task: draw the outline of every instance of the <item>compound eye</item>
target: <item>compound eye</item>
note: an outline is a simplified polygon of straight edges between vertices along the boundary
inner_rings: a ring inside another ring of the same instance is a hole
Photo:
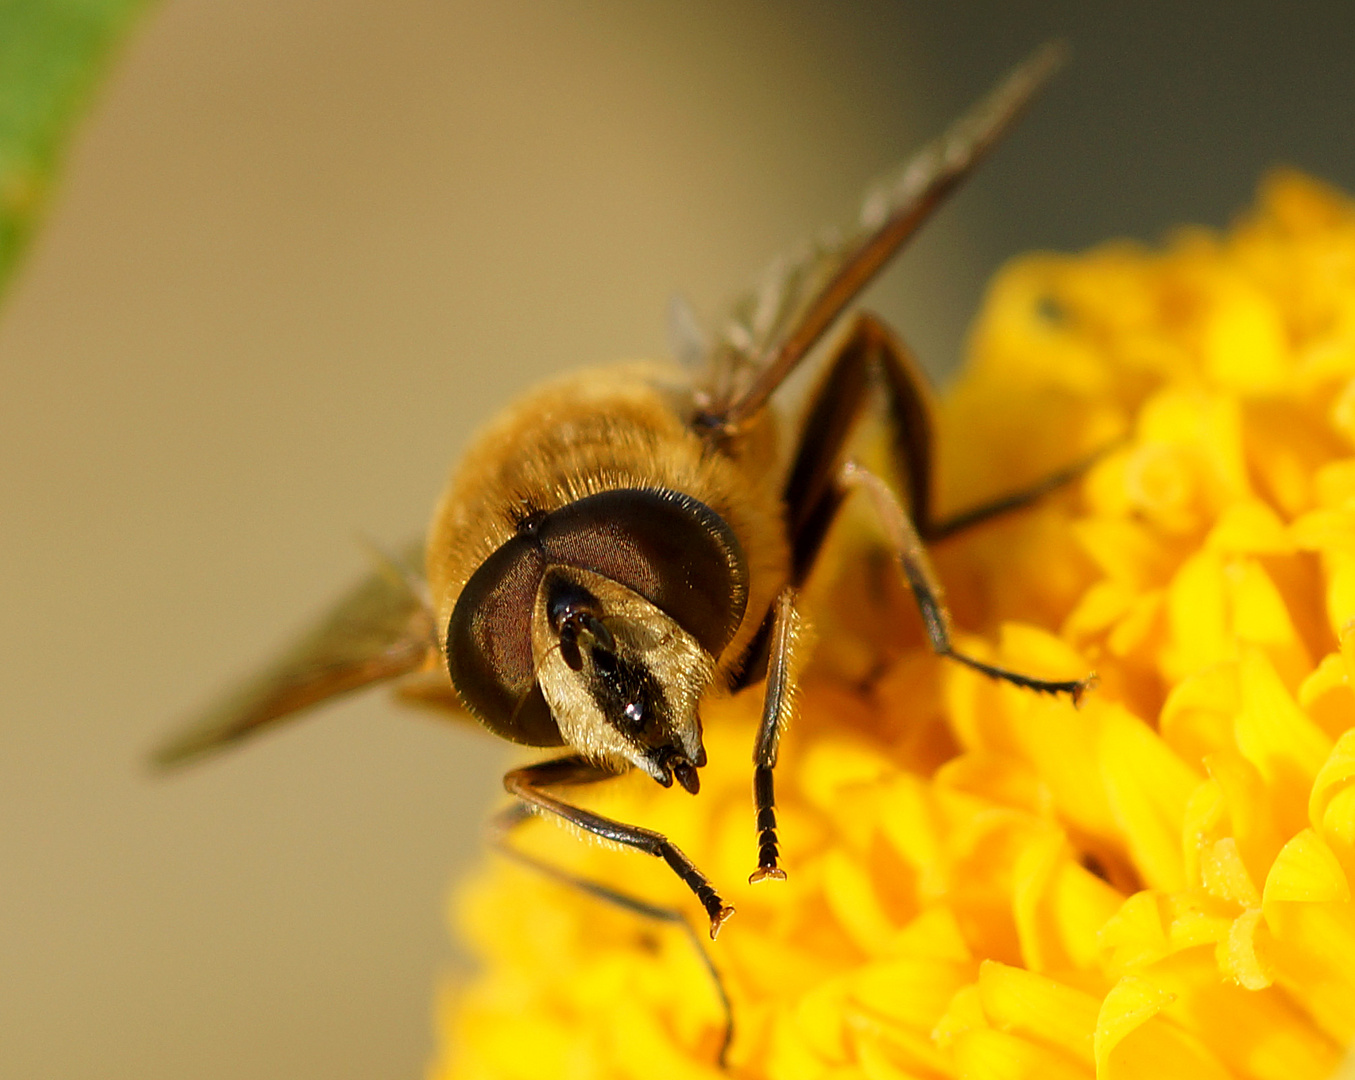
[[[531,642],[531,616],[537,590],[546,568],[539,548],[526,537],[517,537],[501,546],[473,574],[458,599],[447,628],[446,655],[451,680],[464,705],[491,731],[512,741],[534,746],[565,745],[551,711],[535,682],[534,661]]]
[[[738,629],[746,609],[748,573],[741,546],[726,522],[707,505],[682,493],[662,489],[618,489],[583,498],[549,514],[538,533],[546,559],[552,564],[587,570],[629,588],[669,616],[714,657],[719,657]]]
[[[494,731],[507,738],[532,745],[560,745],[564,742],[536,683],[531,625],[539,585],[551,566],[583,569],[627,588],[668,616],[712,657],[719,657],[742,623],[747,601],[747,568],[740,545],[726,522],[703,502],[667,489],[617,489],[593,495],[531,518],[531,525],[503,544],[473,573],[457,600],[446,634],[447,661],[452,681],[466,706]],[[546,613],[566,664],[573,670],[582,670],[584,645],[611,652],[615,644],[585,588],[577,594],[565,589],[552,598]]]

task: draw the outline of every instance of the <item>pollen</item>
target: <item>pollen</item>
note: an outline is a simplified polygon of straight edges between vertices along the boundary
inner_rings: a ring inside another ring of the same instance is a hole
[[[479,959],[480,973],[441,994],[435,1080],[725,1076],[795,1080],[1091,1078],[1304,1080],[1332,1076],[1355,1037],[1355,240],[1355,202],[1309,178],[1286,171],[1264,181],[1256,207],[1226,233],[1183,229],[1159,249],[1114,242],[1080,255],[1033,254],[1014,261],[993,281],[971,337],[969,364],[939,406],[938,502],[958,512],[1091,458],[1087,471],[1035,505],[970,529],[932,547],[962,650],[1011,669],[1057,680],[1099,675],[1080,705],[1013,687],[931,654],[901,584],[880,585],[879,544],[860,512],[844,517],[806,593],[817,640],[775,774],[785,881],[745,884],[756,861],[750,763],[761,687],[702,708],[708,759],[697,798],[631,775],[579,794],[591,808],[668,834],[709,876],[739,913],[705,949],[731,1001],[735,1027],[726,1073],[716,1065],[726,1022],[718,990],[690,933],[494,855],[455,895],[452,922]],[[514,839],[525,852],[565,872],[677,912],[703,931],[700,907],[657,859],[574,842],[546,821],[531,821]]]

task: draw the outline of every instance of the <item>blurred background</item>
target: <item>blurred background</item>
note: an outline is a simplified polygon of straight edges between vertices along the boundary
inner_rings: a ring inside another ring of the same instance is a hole
[[[811,2],[554,3],[441,0],[165,0],[137,28],[79,135],[48,219],[0,313],[0,1077],[358,1078],[419,1076],[432,1050],[431,1003],[438,982],[467,969],[444,924],[451,883],[482,856],[481,829],[509,751],[474,730],[401,711],[376,691],[213,762],[164,779],[143,767],[149,746],[205,699],[261,660],[366,565],[358,536],[393,546],[418,533],[467,434],[520,388],[568,367],[664,353],[664,304],[678,290],[708,315],[779,252],[826,223],[850,221],[867,180],[901,160],[1042,39],[1069,37],[1075,58],[1009,142],[913,245],[871,297],[941,376],[957,360],[984,282],[1007,257],[1027,248],[1077,249],[1117,234],[1153,241],[1178,221],[1223,226],[1247,204],[1261,171],[1283,161],[1355,190],[1355,9],[1344,3]]]

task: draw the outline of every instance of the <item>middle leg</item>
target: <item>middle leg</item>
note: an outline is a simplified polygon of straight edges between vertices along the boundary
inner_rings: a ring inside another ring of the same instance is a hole
[[[811,572],[833,520],[851,489],[863,488],[873,502],[916,601],[933,651],[995,678],[1038,692],[1069,694],[1076,703],[1095,678],[1053,682],[982,662],[954,649],[944,595],[926,553],[923,538],[942,539],[972,525],[1025,506],[1079,475],[1093,459],[1086,459],[1033,486],[948,519],[936,519],[932,507],[933,422],[925,379],[908,349],[875,316],[859,314],[811,399],[783,496],[791,549],[791,580],[769,614],[745,661],[736,686],[747,685],[765,669],[767,682],[755,756],[754,794],[760,859],[751,881],[785,877],[778,864],[773,778],[780,732],[785,722],[795,677],[790,660],[794,635],[794,595]],[[894,437],[894,457],[905,494],[900,499],[884,480],[845,459],[848,444],[874,393],[883,393]]]
[[[873,505],[910,587],[921,614],[931,648],[938,655],[948,657],[993,678],[1039,692],[1052,694],[1067,693],[1076,705],[1083,695],[1095,682],[1095,674],[1080,680],[1055,681],[1040,679],[981,661],[955,649],[952,644],[950,619],[943,593],[918,532],[901,503],[883,479],[856,463],[848,461],[839,474],[845,487],[862,489]]]
[[[990,665],[955,650],[950,638],[950,619],[943,592],[928,558],[923,539],[942,539],[975,524],[1027,505],[1083,472],[1092,459],[1085,459],[1035,485],[945,520],[935,518],[932,495],[933,427],[931,401],[925,378],[910,351],[877,317],[862,312],[841,345],[814,396],[802,430],[800,445],[783,494],[792,543],[792,584],[799,587],[810,573],[830,526],[848,492],[860,486],[869,495],[915,598],[932,650],[991,676],[1040,693],[1066,693],[1078,700],[1092,680],[1048,681]],[[883,479],[844,459],[853,430],[867,408],[873,388],[881,393],[887,406],[898,473],[905,490],[900,498]]]

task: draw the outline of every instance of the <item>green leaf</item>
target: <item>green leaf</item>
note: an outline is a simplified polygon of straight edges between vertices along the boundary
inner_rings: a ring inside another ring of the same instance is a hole
[[[69,136],[113,50],[136,15],[147,5],[147,0],[0,0],[0,291],[7,285],[19,256],[38,221]]]

